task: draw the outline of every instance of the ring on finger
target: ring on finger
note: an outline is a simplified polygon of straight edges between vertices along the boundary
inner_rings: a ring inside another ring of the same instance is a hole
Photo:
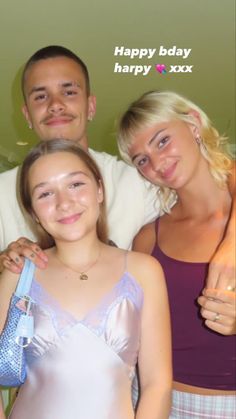
[[[213,317],[213,322],[217,322],[219,320],[220,316],[220,314],[218,313],[216,313],[214,319]]]
[[[235,291],[235,286],[231,285],[228,285],[226,289],[228,291]]]

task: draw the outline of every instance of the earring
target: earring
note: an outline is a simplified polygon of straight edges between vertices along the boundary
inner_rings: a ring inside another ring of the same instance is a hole
[[[91,114],[88,116],[88,120],[91,121],[93,120],[93,116]]]
[[[199,143],[199,145],[202,144],[202,139],[200,135],[198,135],[195,139],[198,145]]]
[[[29,123],[28,128],[31,129],[32,129],[32,127],[31,123]]]

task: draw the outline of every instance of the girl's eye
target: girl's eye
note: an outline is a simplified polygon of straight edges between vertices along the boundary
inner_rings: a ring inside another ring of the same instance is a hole
[[[86,183],[80,182],[74,182],[74,183],[70,185],[71,190],[72,189],[75,189],[80,187],[84,185]]]
[[[47,191],[49,192],[44,192],[39,195],[38,198],[39,199],[47,198],[47,197],[52,195],[52,192],[51,192]]]
[[[158,148],[162,148],[168,141],[169,140],[169,136],[167,136],[163,138],[158,142]]]

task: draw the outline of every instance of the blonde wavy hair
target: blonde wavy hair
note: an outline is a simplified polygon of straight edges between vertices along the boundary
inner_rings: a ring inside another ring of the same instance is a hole
[[[214,179],[221,187],[225,186],[232,166],[232,160],[223,147],[227,141],[226,136],[221,136],[213,126],[210,120],[203,110],[186,98],[174,92],[168,91],[152,91],[144,94],[138,99],[131,104],[120,120],[118,126],[118,139],[117,137],[119,151],[121,156],[128,164],[133,165],[129,155],[129,148],[134,141],[138,132],[155,124],[177,120],[181,120],[189,124],[197,126],[197,120],[194,116],[194,111],[198,114],[202,125],[198,128],[201,139],[199,147],[202,154],[209,164],[209,169]],[[173,201],[174,192],[168,188],[160,187],[159,192],[163,211],[169,212]]]

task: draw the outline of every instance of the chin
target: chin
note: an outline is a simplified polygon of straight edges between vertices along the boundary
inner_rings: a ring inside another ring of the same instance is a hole
[[[67,130],[66,130],[62,128],[58,128],[56,129],[54,128],[44,135],[44,141],[56,139],[64,139],[64,140],[68,139],[73,140],[73,135]],[[46,138],[45,136],[46,134]]]

